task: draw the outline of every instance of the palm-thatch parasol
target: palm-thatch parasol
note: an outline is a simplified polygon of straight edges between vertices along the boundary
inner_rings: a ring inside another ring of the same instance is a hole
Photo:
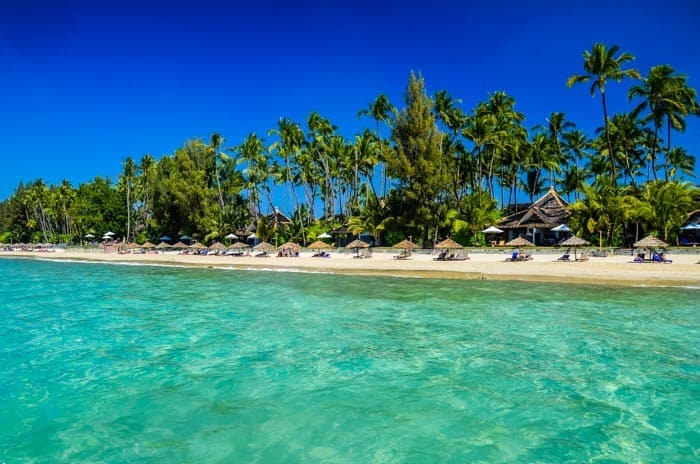
[[[208,248],[200,242],[195,242],[194,244],[189,247],[198,250]]]
[[[239,241],[231,245],[229,248],[234,249],[246,249],[250,248],[250,245]]]
[[[406,258],[410,256],[410,250],[414,250],[420,247],[409,239],[406,239],[392,246],[395,248],[403,250],[398,256],[400,258]]]
[[[185,249],[189,247],[188,245],[182,242],[178,242],[173,245],[170,247],[177,249]]]
[[[333,248],[328,244],[320,240],[317,240],[317,241],[309,245],[307,248],[314,250]]]
[[[290,250],[297,251],[300,247],[300,245],[294,242],[290,241],[280,246],[281,251],[282,250]]]
[[[406,239],[394,245],[393,248],[395,248],[407,250],[411,250],[419,248],[419,246],[415,243],[410,240]]]
[[[655,237],[650,235],[634,243],[633,246],[636,248],[650,248],[654,247],[659,248],[665,248],[669,245],[659,239]]]
[[[506,243],[505,246],[515,246],[521,248],[525,246],[535,246],[533,243],[526,239],[522,237],[518,237]]]
[[[356,255],[359,256],[359,249],[362,248],[369,248],[370,246],[369,244],[361,240],[357,239],[353,241],[346,245],[346,248],[351,249],[355,249],[356,251]]]
[[[653,251],[654,248],[664,248],[668,247],[668,244],[657,238],[650,235],[634,243],[633,246],[636,248],[645,248],[649,250],[650,254],[650,259],[652,259]]]
[[[220,242],[216,242],[209,246],[210,251],[211,250],[218,251],[226,250],[227,248],[225,245]]]
[[[155,246],[156,249],[164,249],[171,248],[171,245],[166,242],[162,241],[164,242],[162,242]]]
[[[254,248],[255,250],[259,250],[266,253],[275,251],[275,247],[271,244],[265,241],[263,241],[255,246]]]
[[[155,246],[154,244],[149,241],[146,242],[140,246],[141,248],[150,249],[154,248]]]
[[[574,249],[574,258],[576,261],[577,257],[576,252],[576,247],[578,246],[587,245],[591,243],[587,241],[586,240],[581,238],[574,235],[570,237],[560,244],[563,246],[572,246]]]
[[[461,249],[464,247],[463,246],[453,240],[448,238],[442,241],[435,245],[435,248],[440,249],[445,249],[449,250],[454,249]]]
[[[531,242],[528,240],[524,238],[519,236],[505,244],[507,246],[511,246],[518,247],[518,257],[522,252],[522,248],[526,246],[529,246],[534,247],[535,245]]]

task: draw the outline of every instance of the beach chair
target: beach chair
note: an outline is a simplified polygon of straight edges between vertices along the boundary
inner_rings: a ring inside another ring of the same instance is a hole
[[[469,259],[469,257],[463,252],[459,252],[454,255],[451,255],[449,259],[449,260],[454,261],[463,261]]]
[[[518,251],[514,251],[511,256],[512,257],[506,258],[507,263],[508,262],[514,262],[519,261],[519,253]]]
[[[445,251],[441,252],[440,252],[437,257],[433,258],[433,260],[438,261],[445,261],[447,258],[447,252]]]
[[[567,249],[565,253],[560,257],[556,260],[559,261],[570,261],[570,249]]]
[[[580,262],[584,261],[588,261],[589,259],[587,252],[584,251],[583,253],[575,260]]]

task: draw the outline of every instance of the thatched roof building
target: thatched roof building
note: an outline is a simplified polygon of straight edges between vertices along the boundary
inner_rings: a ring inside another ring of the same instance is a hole
[[[559,225],[567,223],[570,214],[567,209],[568,203],[556,193],[553,187],[550,187],[547,193],[540,198],[525,209],[501,219],[498,223],[498,227],[502,229],[540,228],[545,229],[550,229]]]
[[[513,237],[526,234],[531,230],[533,234],[533,241],[536,243],[547,244],[553,244],[557,239],[550,230],[560,225],[568,223],[570,214],[567,208],[569,204],[551,186],[548,191],[536,201],[523,210],[512,214],[498,221],[497,226],[507,232],[509,237]],[[536,229],[540,234],[535,234]]]

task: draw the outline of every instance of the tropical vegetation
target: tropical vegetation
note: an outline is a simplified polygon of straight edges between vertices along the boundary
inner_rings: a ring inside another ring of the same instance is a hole
[[[700,115],[696,89],[689,87],[687,77],[666,64],[652,67],[645,76],[629,66],[635,57],[613,45],[597,44],[583,54],[583,73],[570,76],[566,85],[590,84],[590,94],[599,95],[602,107],[602,126],[591,135],[583,132],[561,112],[552,112],[545,126],[525,127],[525,115],[517,110],[515,97],[498,90],[468,111],[460,107],[461,102],[443,89],[430,96],[422,75],[411,73],[402,106],[396,108],[383,93],[357,114],[369,127],[347,139],[329,119],[313,111],[303,123],[282,117],[266,135],[252,133],[243,140],[230,143],[216,132],[208,140],[190,139],[172,153],[157,159],[149,154],[124,160],[122,173],[115,179],[98,177],[76,186],[67,181],[49,186],[40,179],[18,185],[12,195],[0,204],[0,242],[51,242],[80,243],[87,234],[98,235],[110,229],[128,241],[142,242],[163,236],[189,235],[208,243],[240,229],[255,229],[259,238],[310,243],[322,233],[343,225],[353,233],[367,232],[379,243],[390,245],[410,236],[427,246],[448,235],[464,244],[484,244],[481,228],[495,223],[508,207],[525,198],[532,201],[551,185],[570,201],[571,224],[576,234],[611,246],[628,245],[642,233],[651,233],[672,242],[690,212],[700,208],[700,189],[691,183],[695,169],[695,155],[674,144],[674,134],[685,130],[688,118]],[[629,111],[611,112],[606,90],[610,84],[629,79]],[[266,215],[282,206],[292,223],[282,227]]]

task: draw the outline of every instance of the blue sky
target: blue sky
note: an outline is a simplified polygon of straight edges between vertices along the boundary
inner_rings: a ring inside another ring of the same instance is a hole
[[[582,73],[582,52],[598,41],[616,45],[638,57],[633,65],[645,74],[652,65],[667,63],[688,76],[690,85],[700,90],[700,1],[688,0],[617,2],[478,2],[434,1],[415,4],[407,1],[289,2],[104,2],[59,0],[6,2],[0,7],[0,103],[0,136],[1,140],[0,199],[9,197],[19,182],[40,177],[50,184],[66,179],[76,184],[100,176],[116,178],[127,155],[138,159],[147,152],[157,157],[171,153],[186,140],[219,131],[226,139],[226,146],[237,145],[250,131],[265,136],[281,116],[301,122],[314,110],[329,118],[349,138],[371,122],[357,120],[356,113],[382,92],[400,107],[410,70],[423,74],[429,93],[444,89],[461,100],[466,111],[498,89],[513,95],[528,127],[543,123],[551,111],[562,111],[589,135],[602,123],[600,99],[590,97],[587,87],[565,88],[567,76]],[[673,137],[693,154],[700,154],[700,118],[689,121],[685,135]],[[631,110],[624,87],[612,83],[608,90],[610,112]]]

